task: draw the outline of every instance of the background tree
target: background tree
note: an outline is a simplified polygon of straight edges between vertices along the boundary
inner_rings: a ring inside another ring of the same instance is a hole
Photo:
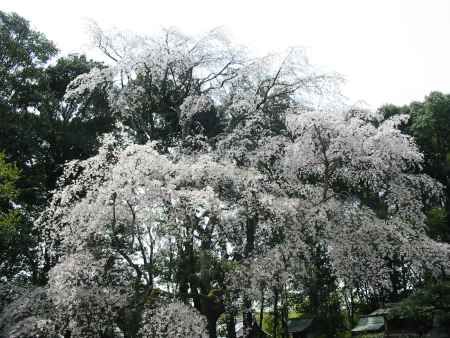
[[[438,208],[428,210],[429,233],[433,236],[449,242],[450,238],[449,199],[449,190],[450,164],[449,160],[450,148],[449,142],[450,124],[450,96],[439,92],[432,92],[425,98],[423,102],[413,102],[409,105],[401,107],[390,105],[383,106],[378,110],[386,116],[395,115],[401,113],[409,114],[410,118],[409,123],[404,126],[404,132],[414,136],[419,147],[424,154],[424,171],[429,175],[437,179],[445,186],[446,198],[445,208]]]
[[[19,177],[19,170],[12,164],[6,162],[4,154],[0,152],[0,268],[2,279],[14,276],[22,269],[24,258],[17,242],[17,239],[22,231],[21,226],[21,216],[22,212],[20,207],[17,203],[18,193],[16,183]]]
[[[103,67],[100,63],[87,60],[84,56],[73,55],[61,58],[50,66],[50,60],[56,55],[57,51],[53,44],[42,34],[31,29],[29,22],[15,14],[0,13],[0,44],[1,48],[0,57],[1,86],[0,95],[0,149],[4,149],[6,160],[16,163],[21,173],[17,183],[19,190],[16,202],[22,206],[21,228],[20,235],[15,241],[16,252],[11,257],[27,255],[27,266],[13,267],[29,272],[33,283],[45,283],[45,274],[49,267],[47,262],[43,271],[39,267],[37,252],[31,250],[40,240],[40,234],[33,231],[32,223],[37,213],[45,206],[66,161],[76,158],[85,158],[93,154],[97,146],[97,137],[104,132],[110,130],[114,122],[104,92],[97,90],[87,99],[76,101],[63,101],[67,85],[80,74],[87,72],[94,67]]]
[[[40,87],[40,83],[44,73],[44,68],[46,64],[52,57],[56,55],[57,50],[53,43],[47,39],[44,35],[31,29],[29,22],[15,13],[9,14],[4,12],[0,12],[0,62],[2,66],[0,70],[0,110],[2,114],[6,112],[13,112],[22,113],[35,110],[42,98],[42,91]]]

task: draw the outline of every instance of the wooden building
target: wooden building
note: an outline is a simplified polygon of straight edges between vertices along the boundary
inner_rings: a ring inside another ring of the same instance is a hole
[[[381,334],[387,338],[400,338],[423,337],[432,329],[432,322],[422,321],[416,319],[401,317],[389,316],[389,309],[379,309],[367,315],[361,317],[356,327],[352,329],[352,336],[372,335]]]

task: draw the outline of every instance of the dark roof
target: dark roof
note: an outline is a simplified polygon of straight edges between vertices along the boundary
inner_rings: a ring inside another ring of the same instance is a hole
[[[384,318],[383,316],[371,315],[373,314],[370,315],[361,317],[356,327],[352,329],[352,332],[369,332],[378,331],[384,328]]]
[[[293,318],[288,320],[288,332],[291,333],[297,333],[306,331],[307,329],[311,327],[313,320],[313,318]]]

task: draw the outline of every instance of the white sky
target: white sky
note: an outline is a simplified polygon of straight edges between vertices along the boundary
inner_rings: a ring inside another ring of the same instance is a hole
[[[258,52],[278,51],[290,46],[305,46],[312,63],[340,73],[348,80],[343,92],[354,102],[363,100],[374,108],[384,103],[406,104],[414,100],[422,100],[432,89],[450,93],[450,0],[280,0],[276,1],[252,0],[158,0],[128,0],[124,1],[108,0],[0,0],[0,10],[16,12],[29,20],[34,28],[46,34],[64,53],[86,51],[86,18],[94,19],[103,27],[114,27],[139,32],[152,33],[163,27],[175,26],[185,33],[200,33],[222,25],[235,42],[244,44]]]

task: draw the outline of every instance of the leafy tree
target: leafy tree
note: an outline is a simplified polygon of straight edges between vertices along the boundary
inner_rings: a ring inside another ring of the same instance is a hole
[[[45,190],[50,191],[54,189],[58,178],[62,172],[62,167],[65,162],[75,159],[84,159],[94,154],[97,147],[97,138],[102,134],[109,131],[113,128],[115,121],[109,106],[106,93],[100,89],[96,90],[88,97],[78,100],[65,100],[64,95],[67,87],[71,81],[82,74],[88,73],[91,69],[104,66],[100,63],[88,60],[82,55],[70,55],[58,59],[55,65],[50,66],[45,69],[45,76],[42,86],[46,88],[46,96],[40,107],[40,137],[44,140],[45,154],[44,162],[46,175]]]
[[[410,296],[404,299],[393,307],[389,315],[391,318],[407,318],[416,320],[421,324],[429,328],[432,322],[449,330],[450,314],[450,308],[449,304],[450,298],[450,281],[439,281],[437,282],[433,282],[417,290]]]
[[[46,39],[44,35],[31,29],[28,21],[14,13],[10,14],[0,11],[0,112],[26,112],[36,109],[43,93],[40,87],[40,81],[43,75],[43,69],[46,63],[55,55],[57,51],[53,43]]]
[[[448,242],[450,239],[450,221],[449,217],[450,199],[449,191],[450,181],[450,145],[449,141],[450,129],[450,96],[439,92],[432,92],[427,96],[423,102],[414,102],[407,106],[399,107],[392,105],[383,106],[378,110],[385,116],[395,115],[401,113],[405,113],[410,115],[409,123],[404,127],[404,132],[414,136],[416,141],[424,155],[424,171],[441,182],[445,186],[446,202],[445,210],[429,210],[429,230],[432,235]],[[442,221],[446,218],[445,222]]]
[[[0,11],[0,123],[2,127],[0,133],[0,148],[4,150],[8,158],[14,161],[18,166],[22,173],[19,185],[22,189],[23,194],[33,193],[36,187],[31,181],[41,182],[39,165],[31,170],[31,164],[40,158],[41,152],[38,148],[42,141],[38,136],[38,108],[45,96],[45,90],[42,86],[42,81],[45,76],[45,67],[48,61],[55,55],[57,51],[53,43],[46,39],[44,35],[31,29],[28,21],[14,13],[10,14]]]
[[[20,209],[14,207],[14,202],[17,202],[17,194],[16,182],[19,176],[19,171],[15,166],[6,162],[4,154],[0,152],[0,250],[2,253],[2,257],[4,257],[4,252],[10,245],[17,231],[17,226],[20,221]],[[5,268],[4,260],[2,259],[1,267]]]
[[[51,66],[48,61],[56,55],[55,47],[44,35],[31,29],[28,22],[16,14],[7,14],[0,11],[0,47],[0,84],[0,146],[8,159],[16,164],[21,174],[17,181],[18,193],[16,203],[21,206],[22,215],[14,243],[14,250],[10,251],[10,277],[13,271],[28,271],[33,283],[45,283],[45,274],[49,267],[49,263],[44,264],[44,271],[40,270],[36,248],[41,242],[41,235],[34,230],[32,224],[36,215],[47,202],[60,174],[64,163],[75,158],[85,158],[93,154],[97,145],[97,137],[104,132],[110,130],[114,123],[104,92],[98,90],[87,99],[64,101],[64,95],[67,85],[76,77],[83,73],[89,72],[93,67],[103,67],[100,63],[88,60],[83,56],[72,55],[60,58]],[[26,257],[26,262],[16,265],[11,263],[18,262],[17,257]]]
[[[17,185],[20,177],[20,171],[16,166],[6,161],[5,154],[0,152],[0,270],[1,278],[0,283],[5,283],[14,282],[14,280],[27,280],[33,273],[31,266],[33,261],[34,253],[33,247],[34,241],[32,237],[31,223],[27,222],[27,211],[21,203],[20,198],[21,192]]]

